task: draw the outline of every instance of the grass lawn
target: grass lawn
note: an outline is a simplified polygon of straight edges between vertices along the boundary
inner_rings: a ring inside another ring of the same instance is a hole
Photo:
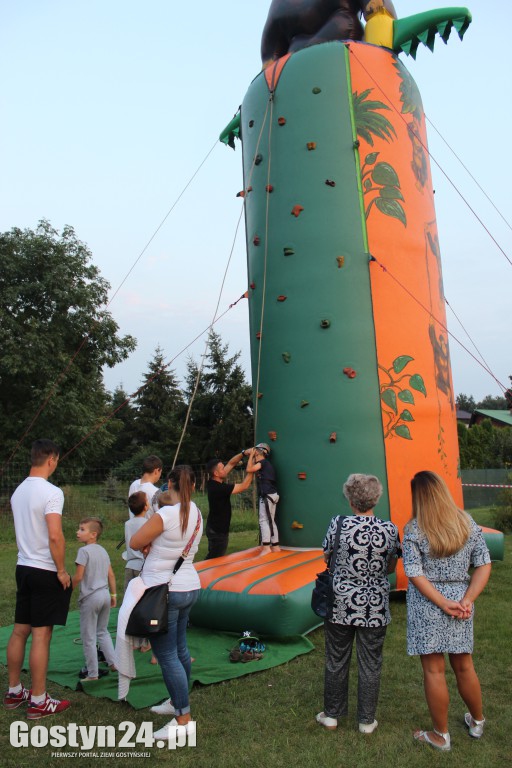
[[[333,733],[315,724],[314,715],[322,709],[323,673],[323,629],[316,630],[309,635],[317,649],[280,667],[216,685],[196,686],[191,693],[192,712],[197,724],[197,746],[169,752],[165,749],[137,747],[137,752],[151,752],[151,762],[198,768],[285,767],[312,768],[366,767],[389,768],[452,766],[463,768],[502,768],[510,764],[511,753],[512,705],[510,691],[511,668],[510,623],[512,596],[512,536],[506,538],[506,561],[494,565],[490,583],[478,601],[475,628],[475,662],[482,685],[487,723],[484,737],[480,741],[469,738],[462,723],[465,708],[456,691],[453,673],[448,675],[451,695],[450,722],[453,750],[446,755],[412,741],[412,730],[430,725],[423,693],[419,659],[407,657],[405,650],[406,607],[403,594],[393,596],[391,608],[393,619],[388,631],[378,713],[379,727],[373,735],[360,735],[356,728],[355,673],[351,680],[350,716]],[[62,715],[45,719],[39,725],[116,725],[127,720],[138,724],[151,719],[159,728],[167,719],[151,716],[147,710],[136,711],[127,705],[94,698],[49,684],[51,694],[72,699],[72,708]],[[124,506],[112,504],[77,512],[73,505],[73,489],[67,494],[65,524],[68,547],[67,565],[70,572],[77,548],[74,536],[79,516],[99,513],[108,523],[101,543],[109,551],[121,591],[124,562],[116,545],[123,535]],[[4,766],[61,766],[63,758],[52,757],[52,746],[15,748],[9,744],[9,725],[15,720],[25,720],[21,710],[0,713],[0,765]],[[16,551],[12,521],[5,515],[0,528],[0,625],[12,624],[14,599],[14,570]],[[252,511],[237,510],[230,540],[230,552],[256,545],[258,528]],[[479,523],[491,525],[490,514],[484,509],[472,512]],[[115,760],[126,766],[145,764],[143,758],[121,757]],[[0,665],[1,684],[6,691],[7,676],[5,667]],[[207,540],[202,538],[198,559],[204,556]],[[205,499],[198,499],[199,506],[206,512]],[[100,763],[95,757],[87,763]]]

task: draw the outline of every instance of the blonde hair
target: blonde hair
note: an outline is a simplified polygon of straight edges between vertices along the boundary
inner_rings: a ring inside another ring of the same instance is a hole
[[[412,501],[412,516],[417,522],[419,528],[425,535],[428,541],[431,555],[436,558],[443,558],[451,556],[460,550],[469,538],[471,527],[469,516],[457,507],[443,479],[434,472],[422,471],[416,474],[411,481]]]
[[[343,487],[343,492],[349,503],[352,507],[360,512],[366,512],[374,508],[382,495],[383,489],[381,482],[377,477],[358,473],[349,476]]]

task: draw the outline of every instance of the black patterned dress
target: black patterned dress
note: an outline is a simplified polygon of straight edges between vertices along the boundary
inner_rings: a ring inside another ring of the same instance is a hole
[[[398,529],[392,522],[382,520],[372,515],[351,515],[343,520],[333,580],[335,600],[331,622],[335,623],[360,627],[385,627],[391,620],[389,608],[389,598],[388,563],[390,559],[399,556],[401,552]],[[338,517],[332,519],[323,543],[324,553],[329,554],[333,549]]]

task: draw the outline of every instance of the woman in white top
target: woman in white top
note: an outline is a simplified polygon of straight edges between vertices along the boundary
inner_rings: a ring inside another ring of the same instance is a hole
[[[132,537],[129,544],[132,549],[141,550],[147,555],[141,574],[144,584],[149,587],[160,584],[170,579],[175,565],[195,532],[195,537],[191,547],[169,586],[169,618],[168,633],[152,636],[151,641],[153,651],[160,665],[166,686],[172,700],[178,724],[185,725],[191,720],[189,700],[189,685],[191,662],[186,640],[186,631],[190,610],[198,598],[200,589],[200,580],[193,564],[194,555],[197,551],[202,533],[202,520],[199,510],[191,498],[195,485],[195,476],[190,466],[177,466],[169,474],[169,489],[160,496],[160,509]],[[167,728],[162,729],[162,738]]]

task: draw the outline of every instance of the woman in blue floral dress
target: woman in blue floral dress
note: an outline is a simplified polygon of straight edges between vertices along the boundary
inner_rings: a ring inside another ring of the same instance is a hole
[[[449,698],[445,675],[445,652],[449,655],[450,664],[455,674],[459,693],[469,709],[464,718],[471,736],[478,738],[482,735],[484,722],[480,684],[473,665],[473,604],[487,583],[491,569],[489,553],[481,530],[468,514],[457,508],[444,481],[433,472],[421,471],[411,480],[413,517],[406,527],[403,545],[403,556],[405,572],[409,579],[407,598],[407,651],[409,655],[420,655],[423,670],[425,695],[433,723],[433,731],[415,731],[414,738],[444,751],[450,750],[450,736],[448,730],[448,710]],[[467,572],[473,567],[471,576]]]
[[[394,572],[400,549],[398,529],[393,523],[375,517],[374,509],[382,493],[382,485],[376,477],[362,474],[352,474],[342,489],[354,514],[343,518],[336,562],[329,565],[333,574],[334,604],[331,618],[325,621],[325,663],[324,708],[316,717],[318,723],[329,729],[337,728],[338,718],[348,714],[348,687],[350,662],[354,640],[356,640],[358,667],[358,710],[359,732],[368,734],[373,732],[378,724],[375,718],[379,692],[383,644],[390,619],[388,573]],[[332,519],[323,543],[324,557],[327,563],[333,551],[339,515]]]

